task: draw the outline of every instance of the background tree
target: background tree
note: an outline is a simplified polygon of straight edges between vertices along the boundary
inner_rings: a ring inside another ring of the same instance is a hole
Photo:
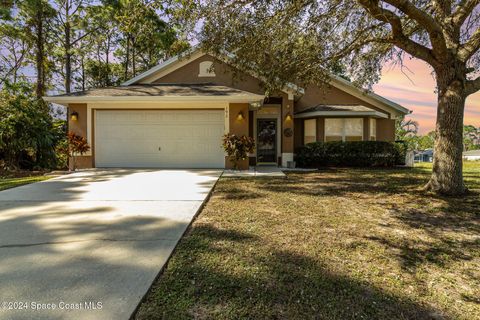
[[[406,145],[407,150],[418,150],[418,137],[417,135],[419,126],[418,122],[411,119],[407,119],[403,116],[401,119],[397,119],[395,123],[395,141],[403,141]]]
[[[55,14],[54,10],[46,0],[26,0],[19,2],[18,6],[19,16],[24,22],[24,29],[26,40],[32,49],[31,58],[33,60],[36,73],[36,87],[35,91],[38,99],[46,94],[47,80],[51,72],[51,61],[49,53],[51,42],[51,29],[49,26],[49,22]]]
[[[54,0],[56,13],[54,17],[54,24],[55,37],[59,42],[59,50],[61,53],[63,69],[62,75],[64,80],[64,88],[66,93],[70,93],[72,88],[72,81],[73,75],[72,66],[74,62],[72,59],[76,58],[76,54],[78,54],[80,41],[100,29],[98,25],[90,28],[85,25],[85,22],[90,21],[86,18],[87,12],[86,7],[91,4],[92,1],[88,0]]]
[[[16,83],[19,78],[19,71],[25,64],[26,57],[28,54],[30,46],[29,46],[22,26],[16,18],[11,24],[3,23],[5,24],[0,25],[0,47],[3,51],[0,57],[0,84],[6,81],[10,81],[12,83]]]
[[[479,0],[426,1],[420,0],[320,0],[316,1],[246,0],[213,0],[208,2],[182,1],[175,15],[189,27],[207,50],[220,55],[226,51],[235,53],[234,62],[241,68],[254,71],[265,79],[267,86],[267,93],[288,81],[295,80],[298,84],[328,82],[327,70],[332,66],[339,63],[348,67],[348,76],[357,84],[368,88],[378,80],[381,68],[386,61],[396,60],[401,62],[407,55],[424,61],[432,67],[436,79],[438,98],[435,150],[432,176],[425,189],[444,194],[457,195],[466,192],[462,176],[463,118],[466,97],[480,89],[480,78],[475,78],[479,71],[480,23]],[[194,32],[198,21],[203,21],[200,35]]]
[[[471,125],[465,125],[463,130],[464,134],[464,150],[467,151],[472,150],[476,150],[480,149],[480,128],[476,128],[475,126]]]

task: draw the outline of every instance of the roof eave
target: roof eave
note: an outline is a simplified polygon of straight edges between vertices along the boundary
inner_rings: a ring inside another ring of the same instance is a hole
[[[377,111],[314,111],[310,112],[306,112],[297,114],[294,115],[295,118],[307,118],[316,117],[323,116],[321,117],[336,116],[360,116],[364,117],[365,116],[379,118],[387,118],[389,117],[385,114]]]
[[[250,95],[222,96],[86,96],[80,97],[76,96],[52,97],[43,97],[44,101],[65,105],[72,103],[107,102],[175,102],[173,101],[182,102],[193,102],[197,101],[206,102],[212,101],[213,102],[246,103],[261,101],[266,97],[260,95],[252,94]]]

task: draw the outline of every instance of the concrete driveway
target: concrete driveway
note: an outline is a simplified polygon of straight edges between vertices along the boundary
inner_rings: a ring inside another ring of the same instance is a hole
[[[0,319],[128,319],[169,257],[174,248],[221,174],[222,170],[145,170],[115,169],[84,171],[0,192]],[[8,306],[16,310],[5,310]]]

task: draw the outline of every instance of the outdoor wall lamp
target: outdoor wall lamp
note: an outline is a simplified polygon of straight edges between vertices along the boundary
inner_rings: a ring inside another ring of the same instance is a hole
[[[75,111],[71,113],[71,120],[73,121],[77,121],[78,119],[78,113]]]
[[[292,119],[292,117],[290,113],[287,113],[285,117],[285,121],[291,121]]]
[[[244,116],[242,111],[240,111],[237,115],[237,120],[240,121],[244,120]]]

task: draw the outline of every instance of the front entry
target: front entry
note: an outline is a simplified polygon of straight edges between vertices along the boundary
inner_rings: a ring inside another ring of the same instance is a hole
[[[277,119],[257,119],[257,163],[277,163],[277,151],[276,147],[277,135]]]

